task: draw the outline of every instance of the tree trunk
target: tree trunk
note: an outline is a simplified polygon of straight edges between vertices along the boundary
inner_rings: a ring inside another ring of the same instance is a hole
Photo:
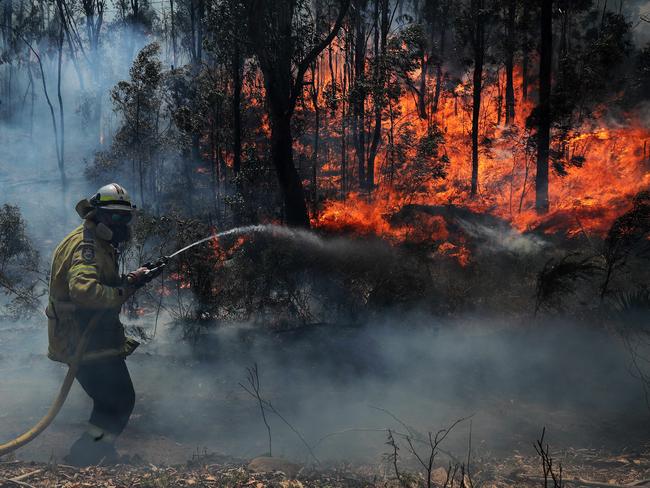
[[[62,74],[62,60],[63,42],[64,32],[63,25],[62,23],[59,30],[58,50],[57,95],[59,107],[59,121],[60,127],[58,152],[57,156],[62,188],[62,195],[64,207],[67,190],[67,180],[65,172],[65,150],[64,146],[65,136],[64,113],[62,94],[61,90]]]
[[[474,42],[473,41],[474,53],[473,91],[472,126],[472,165],[471,188],[471,196],[475,196],[478,191],[479,149],[479,131],[480,113],[482,93],[482,80],[485,49],[484,28],[481,12],[483,8],[483,0],[473,0],[473,14],[475,23]]]
[[[366,157],[365,150],[366,146],[365,135],[365,97],[366,99],[365,76],[366,40],[366,32],[361,13],[361,5],[358,1],[355,10],[354,65],[354,96],[353,133],[358,169],[359,188],[364,189],[366,181]]]
[[[28,64],[28,74],[30,82],[31,90],[30,116],[29,123],[29,127],[30,141],[33,137],[34,119],[35,97],[35,82],[30,64]]]
[[[89,62],[91,74],[91,82],[94,96],[92,118],[91,122],[94,126],[92,131],[98,138],[100,145],[103,140],[101,123],[102,119],[102,106],[103,82],[100,68],[101,64],[99,44],[100,36],[103,23],[104,4],[104,0],[84,0],[82,4],[86,20],[86,34],[88,39],[90,56]]]
[[[320,111],[316,101],[315,108],[315,123],[314,146],[313,154],[312,177],[312,191],[313,211],[315,215],[317,213],[318,199],[318,169],[320,126]]]
[[[472,122],[472,165],[471,188],[471,195],[476,196],[478,189],[479,152],[479,132],[480,110],[482,94],[482,82],[483,58],[482,54],[476,56],[473,75],[473,99]]]
[[[348,91],[347,88],[348,78],[348,74],[350,67],[349,56],[349,37],[346,35],[345,46],[345,59],[343,67],[343,71],[341,89],[341,105],[342,109],[341,122],[341,197],[344,198],[347,192],[347,175],[348,171],[347,166],[347,120],[346,103]]]
[[[81,92],[85,92],[85,86],[83,77],[77,59],[74,46],[72,41],[68,18],[71,15],[67,6],[64,0],[57,0],[57,5],[59,12],[60,19],[65,36],[66,42],[67,42],[71,60],[78,78]],[[82,45],[79,39],[79,45]]]
[[[530,51],[529,47],[528,28],[530,13],[530,2],[524,0],[523,5],[523,10],[521,23],[522,41],[522,98],[527,101],[528,95],[528,77],[529,57]]]
[[[233,52],[232,64],[233,86],[232,108],[233,112],[233,170],[236,176],[238,176],[241,168],[241,95],[242,91],[241,70],[241,63],[242,63],[239,43],[235,39],[235,44]]]
[[[514,66],[515,36],[515,24],[517,0],[509,0],[509,3],[507,15],[506,54],[505,66],[506,70],[506,116],[505,120],[507,126],[515,122],[515,99],[513,73]]]
[[[43,92],[46,102],[48,106],[51,118],[55,144],[55,150],[59,163],[59,168],[61,177],[62,187],[65,190],[67,183],[65,172],[61,160],[58,159],[60,153],[59,148],[59,141],[58,132],[54,107],[51,101],[47,87],[46,77],[41,57],[29,42],[23,36],[17,35],[27,46],[36,59],[39,69]]]
[[[173,63],[173,67],[177,67],[177,51],[176,32],[175,27],[174,4],[174,0],[170,0],[170,14],[171,34]]]
[[[274,113],[272,109],[270,113],[271,137],[271,152],[284,202],[287,224],[302,227],[309,227],[310,223],[305,203],[305,197],[300,177],[293,163],[293,140],[290,127],[291,117],[284,113]]]
[[[191,43],[192,43],[190,51],[193,69],[196,73],[200,68],[202,57],[203,28],[204,8],[204,4],[203,0],[191,0],[190,5],[190,23]]]
[[[537,149],[536,198],[535,208],[538,213],[546,213],[549,209],[549,192],[548,188],[549,166],[550,126],[551,122],[550,109],[551,81],[552,51],[552,0],[542,0],[541,17],[540,67],[539,74],[540,79],[539,90]]]
[[[3,50],[10,52],[13,39],[13,2],[9,1],[5,1],[3,8],[3,23],[4,29],[2,29],[3,45]],[[11,85],[13,66],[13,64],[10,60],[7,64],[8,75],[4,77],[3,90],[1,99],[4,116],[8,119],[11,117],[12,92],[12,83]]]
[[[435,88],[432,106],[432,111],[437,112],[439,104],[440,96],[442,89],[442,82],[443,74],[442,65],[445,52],[446,31],[448,22],[447,19],[449,12],[451,2],[447,1],[444,6],[440,21],[439,44],[439,48],[436,65],[436,75]]]
[[[219,200],[219,193],[220,171],[218,154],[219,152],[216,141],[216,122],[217,116],[213,109],[213,112],[210,123],[210,159],[211,187],[211,194],[214,213],[216,221],[219,221],[219,208],[218,204]]]
[[[375,160],[381,139],[383,100],[383,94],[385,83],[384,61],[386,54],[386,47],[389,28],[389,6],[387,0],[375,0],[375,36],[374,40],[375,58],[375,93],[374,107],[375,117],[373,135],[371,142],[368,159],[366,186],[370,192],[374,188],[375,170]],[[379,10],[381,2],[381,24],[379,24]]]
[[[427,119],[426,94],[426,79],[428,67],[428,61],[425,55],[425,51],[423,48],[421,56],[420,62],[421,66],[419,85],[417,92],[417,103],[418,115],[420,119],[425,120]]]
[[[312,159],[312,179],[311,183],[312,189],[312,201],[313,215],[316,215],[318,202],[318,182],[317,178],[318,174],[318,166],[320,135],[320,107],[318,102],[319,92],[320,91],[317,63],[314,61],[312,68],[312,81],[311,96],[315,119],[314,144]]]

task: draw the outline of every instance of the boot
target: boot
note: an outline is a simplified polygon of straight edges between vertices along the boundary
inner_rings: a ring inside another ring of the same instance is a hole
[[[119,456],[112,443],[101,440],[97,440],[87,432],[84,432],[78,440],[71,446],[70,451],[64,458],[64,463],[79,467],[83,467],[101,464],[116,464],[119,460]]]

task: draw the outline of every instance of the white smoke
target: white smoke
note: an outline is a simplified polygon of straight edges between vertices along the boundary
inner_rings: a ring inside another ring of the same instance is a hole
[[[507,251],[517,255],[529,255],[538,253],[548,246],[548,242],[536,235],[532,234],[523,234],[515,229],[506,226],[490,227],[486,225],[458,218],[456,221],[467,234],[481,242],[481,248],[486,251],[499,252]]]

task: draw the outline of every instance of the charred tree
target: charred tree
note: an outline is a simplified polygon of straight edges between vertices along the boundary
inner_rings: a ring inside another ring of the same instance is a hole
[[[479,151],[479,127],[482,96],[483,66],[484,65],[486,42],[485,41],[485,0],[471,0],[470,9],[470,39],[473,55],[473,93],[471,141],[472,141],[472,157],[471,196],[475,196],[478,191]]]
[[[358,168],[359,187],[364,189],[366,181],[366,146],[365,119],[366,81],[365,71],[366,55],[366,28],[363,18],[363,10],[368,0],[355,0],[353,11],[354,28],[353,77],[352,94],[351,92],[353,114],[352,119],[352,129]]]
[[[375,31],[374,44],[375,56],[373,72],[374,70],[374,126],[368,158],[366,187],[370,192],[374,188],[375,182],[375,160],[381,139],[382,125],[382,115],[385,104],[385,98],[386,70],[385,63],[387,39],[390,26],[389,15],[389,0],[375,0]],[[381,21],[378,20],[381,15]]]
[[[341,88],[341,175],[341,197],[344,199],[348,188],[348,171],[347,148],[347,119],[349,110],[346,112],[346,105],[348,98],[348,81],[350,78],[349,74],[351,69],[350,64],[350,37],[347,33],[344,37],[345,42],[344,47],[344,61]]]
[[[507,8],[505,52],[506,86],[506,94],[505,92],[506,104],[505,121],[506,125],[514,124],[515,114],[515,101],[513,73],[514,67],[515,45],[515,25],[517,0],[509,0]]]
[[[522,15],[520,25],[520,29],[522,33],[522,40],[521,44],[522,54],[522,97],[525,101],[528,96],[528,76],[529,66],[530,44],[528,28],[529,30],[530,12],[530,2],[524,0],[523,4]]]
[[[437,112],[442,89],[443,73],[442,67],[445,54],[445,50],[449,13],[451,1],[447,0],[442,2],[441,14],[438,28],[439,32],[438,33],[439,35],[437,47],[436,66],[435,87],[432,105],[432,112]]]
[[[540,15],[541,27],[540,60],[539,75],[539,102],[536,110],[538,128],[537,137],[537,158],[535,187],[536,191],[535,209],[539,213],[546,213],[549,209],[549,195],[548,191],[550,134],[551,118],[550,102],[551,90],[552,46],[552,0],[542,0],[541,17]]]
[[[242,57],[239,43],[235,38],[233,48],[231,70],[232,68],[233,84],[232,104],[233,122],[233,171],[236,177],[240,174],[241,167],[242,132],[241,109],[242,81]]]
[[[311,82],[310,95],[315,117],[314,126],[314,141],[312,157],[311,193],[313,212],[315,216],[317,211],[318,199],[318,168],[320,137],[320,130],[321,108],[319,103],[320,87],[320,77],[316,61],[314,61],[310,69],[312,78]]]
[[[296,5],[296,0],[280,0],[276,2],[268,2],[260,0],[246,0],[248,14],[248,32],[264,78],[271,130],[271,158],[276,171],[284,202],[287,223],[294,226],[309,227],[310,225],[302,182],[293,161],[293,138],[291,128],[291,121],[298,98],[302,96],[304,75],[311,64],[336,36],[349,6],[350,0],[341,0],[338,16],[330,33],[318,42],[294,65],[296,54],[296,42],[292,30]]]

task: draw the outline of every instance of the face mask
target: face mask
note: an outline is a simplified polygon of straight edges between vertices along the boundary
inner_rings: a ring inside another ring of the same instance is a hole
[[[122,243],[128,241],[131,237],[131,230],[129,225],[121,224],[113,225],[112,224],[111,229],[113,234],[111,239],[114,244]]]

